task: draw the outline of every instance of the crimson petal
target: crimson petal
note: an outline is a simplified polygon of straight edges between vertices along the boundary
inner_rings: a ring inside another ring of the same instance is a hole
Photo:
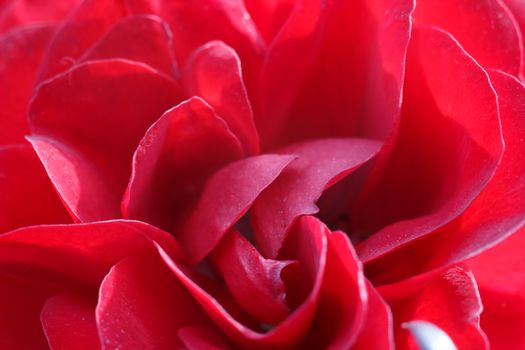
[[[281,29],[285,23],[293,9],[295,1],[293,0],[244,0],[245,4],[262,37],[264,38],[266,43],[271,43],[273,39]]]
[[[57,225],[26,227],[0,236],[0,263],[21,263],[52,271],[87,284],[98,284],[110,268],[125,257],[144,254],[153,251],[152,239],[169,251],[170,256],[180,259],[182,255],[177,243],[172,236],[145,223],[130,221],[116,220],[106,222],[72,225]]]
[[[367,350],[373,348],[379,350],[395,350],[393,334],[393,323],[392,314],[390,308],[386,303],[378,292],[371,283],[367,281],[368,301],[368,310],[366,319],[364,325],[354,346],[353,350]]]
[[[468,265],[472,270],[478,283],[484,308],[481,318],[481,327],[487,334],[492,349],[496,350],[515,349],[525,349],[525,323],[523,317],[525,310],[525,261],[523,257],[523,248],[525,244],[525,229],[523,228],[499,244],[468,261]]]
[[[457,39],[465,49],[484,67],[502,70],[516,76],[520,73],[522,62],[522,56],[519,29],[506,8],[497,0],[426,0],[417,4],[414,14],[415,23],[419,25],[434,25],[447,31]]]
[[[212,256],[212,260],[221,273],[230,291],[240,305],[260,322],[268,324],[276,324],[281,321],[289,314],[290,310],[286,302],[285,286],[281,278],[282,270],[294,262],[264,259],[250,243],[234,229],[228,235],[215,250]]]
[[[49,343],[50,348],[54,350],[67,350],[71,349],[80,350],[91,350],[100,349],[99,337],[97,331],[97,326],[95,320],[95,304],[77,296],[64,294],[51,297],[47,300],[42,310],[41,316],[42,326]]]
[[[176,83],[145,65],[136,62],[123,60],[104,60],[83,63],[69,71],[55,77],[40,86],[30,108],[32,134],[37,135],[30,138],[49,175],[62,198],[79,221],[92,221],[118,217],[121,197],[129,177],[129,165],[136,147],[148,126],[162,115],[164,111],[178,101],[180,94]]]
[[[179,330],[178,335],[184,344],[187,350],[230,350],[231,347],[225,343],[217,333],[212,331],[208,328],[200,327],[184,327]]]
[[[46,349],[49,347],[44,334],[42,328],[39,318],[40,311],[46,299],[46,291],[36,290],[35,285],[29,281],[24,280],[7,274],[2,271],[0,275],[0,307],[2,311],[0,314],[0,348],[8,350],[20,350],[22,344],[27,347],[21,348],[25,350],[40,349]]]
[[[176,349],[183,345],[177,334],[177,330],[184,326],[203,326],[211,323],[191,296],[182,286],[176,277],[172,275],[156,255],[151,256],[131,257],[123,260],[113,267],[102,283],[99,294],[99,302],[96,308],[96,319],[103,349],[115,349],[119,348],[128,349],[150,348],[159,349]]]
[[[62,0],[53,2],[52,6],[46,1],[22,0],[14,0],[7,4],[6,4],[0,13],[0,33],[6,32],[15,28],[32,24],[41,23],[53,23],[61,21],[75,5],[81,1],[77,0]]]
[[[248,328],[236,320],[219,304],[217,300],[205,291],[184,273],[184,268],[165,253],[162,248],[158,247],[160,253],[164,261],[206,311],[219,327],[229,336],[231,340],[243,346],[251,349],[286,348],[298,343],[306,333],[312,321],[317,305],[326,264],[327,244],[327,228],[316,219],[312,217],[304,217],[297,221],[288,238],[290,243],[287,248],[285,257],[299,262],[303,274],[301,280],[306,297],[299,306],[288,318],[266,333],[258,332]],[[298,284],[294,284],[293,288],[299,288]]]
[[[525,47],[525,3],[520,0],[504,0],[503,2],[507,5],[510,10],[516,21],[518,26],[518,30],[521,34],[522,51]],[[523,79],[525,72],[525,64],[522,64],[521,77]]]
[[[498,107],[495,93],[485,72],[471,57],[467,55],[449,34],[432,27],[422,27],[415,31],[409,50],[405,90],[405,96],[399,132],[390,153],[386,152],[379,156],[377,162],[383,165],[378,181],[365,192],[362,200],[357,202],[351,215],[356,229],[366,232],[370,237],[357,246],[357,250],[364,263],[376,259],[438,229],[460,215],[489,182],[497,168],[504,149],[501,132]]]
[[[321,290],[317,312],[315,316],[315,325],[306,339],[304,345],[313,349],[352,349],[365,325],[367,312],[373,312],[378,310],[368,310],[368,294],[364,276],[362,266],[347,236],[342,232],[334,232],[327,235],[328,241],[326,268]],[[381,330],[375,328],[373,331],[376,337]],[[374,318],[379,316],[374,314]]]
[[[471,272],[459,267],[453,267],[448,270],[437,275],[423,284],[410,280],[379,288],[380,292],[390,305],[394,316],[396,340],[396,345],[401,348],[405,348],[409,342],[408,331],[400,329],[403,323],[413,321],[426,321],[434,324],[446,333],[454,342],[458,349],[467,350],[487,349],[488,344],[484,333],[480,328],[479,323],[482,306],[480,297],[474,277]]]
[[[410,15],[414,5],[413,0],[402,0],[390,2],[376,1],[331,1],[304,0],[296,2],[283,26],[271,43],[262,69],[254,106],[257,126],[261,137],[262,149],[270,149],[309,138],[324,137],[342,137],[359,136],[383,139],[392,131],[393,125],[399,114],[406,48],[410,34]]]
[[[16,29],[0,37],[0,82],[0,96],[2,96],[2,108],[0,108],[0,119],[2,123],[0,130],[0,145],[23,142],[23,138],[28,132],[27,113],[29,101],[32,94],[39,65],[54,29],[52,26],[39,24]]]
[[[52,77],[70,68],[75,64],[77,59],[90,47],[116,22],[127,15],[129,11],[123,1],[111,1],[83,0],[75,10],[71,12],[67,18],[62,24],[55,35],[40,68],[39,77],[38,81],[40,82]]]
[[[216,172],[208,179],[198,202],[193,209],[190,216],[180,229],[175,231],[176,235],[192,263],[198,263],[217,245],[225,233],[247,212],[249,208],[262,191],[270,185],[279,175],[284,168],[293,160],[295,156],[266,154],[244,159],[230,164]]]
[[[196,95],[201,97],[213,106],[219,116],[223,118],[242,143],[247,154],[257,154],[259,150],[259,138],[255,126],[251,106],[243,80],[240,60],[234,50],[222,42],[214,41],[199,48],[191,55],[184,69],[182,77],[183,84],[190,95]]]
[[[362,139],[322,139],[294,145],[279,150],[280,153],[297,155],[298,159],[294,161],[284,170],[282,175],[263,192],[256,201],[252,209],[252,221],[254,225],[254,234],[257,244],[263,255],[271,258],[276,257],[285,238],[287,230],[297,216],[313,214],[319,211],[314,202],[321,196],[323,191],[367,161],[376,154],[381,144],[377,141]]]
[[[0,234],[24,226],[44,224],[70,223],[71,219],[48,178],[38,158],[28,144],[15,145],[0,147],[0,168],[2,172],[0,180]]]
[[[156,225],[171,231],[187,216],[191,205],[197,200],[208,177],[222,167],[242,157],[242,150],[238,139],[233,135],[224,121],[215,114],[208,104],[199,98],[191,98],[166,112],[146,133],[134,154],[132,176],[122,203],[124,217],[136,218]]]
[[[402,248],[389,256],[387,260],[381,260],[366,267],[375,280],[392,280],[405,278],[410,274],[415,274],[462,261],[479,253],[507,237],[525,224],[525,198],[523,194],[525,190],[525,151],[522,143],[525,138],[525,107],[521,101],[525,101],[525,86],[514,77],[498,71],[490,71],[491,83],[496,90],[498,96],[505,147],[504,155],[493,178],[487,186],[465,211],[462,215],[432,234]]]
[[[260,63],[264,45],[252,20],[244,7],[243,1],[239,0],[228,1],[216,0],[203,0],[198,2],[182,0],[175,0],[171,1],[161,1],[159,9],[160,14],[170,25],[175,39],[174,48],[177,60],[181,65],[185,65],[192,52],[200,46],[212,40],[221,40],[234,49],[239,55],[244,65],[245,78],[253,84]]]
[[[137,16],[128,17],[118,22],[96,43],[78,59],[78,62],[112,58],[120,58],[127,59],[144,63],[164,73],[169,76],[174,76],[176,72],[176,66],[172,49],[172,40],[171,33],[168,26],[157,17],[149,15],[135,15]]]

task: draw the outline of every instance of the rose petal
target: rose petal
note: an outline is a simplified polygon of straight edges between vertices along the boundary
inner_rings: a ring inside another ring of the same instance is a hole
[[[14,0],[7,4],[5,4],[0,13],[0,33],[6,32],[15,28],[31,24],[46,22],[49,23],[60,21],[75,6],[81,1],[77,0],[62,0],[53,2],[51,7],[47,1],[21,0]]]
[[[0,233],[6,232],[20,227],[39,224],[64,223],[70,223],[71,219],[49,180],[39,160],[29,145],[25,144],[0,147]]]
[[[380,292],[392,308],[395,325],[396,345],[401,348],[405,348],[409,343],[408,332],[399,328],[403,323],[416,320],[426,321],[434,324],[448,335],[459,349],[487,349],[488,344],[485,335],[479,326],[479,319],[482,309],[481,301],[474,277],[471,272],[458,267],[453,267],[448,270],[436,276],[425,283],[413,280],[409,280],[379,288]]]
[[[281,172],[294,158],[293,156],[268,154],[244,159],[231,164],[219,170],[208,179],[198,202],[187,220],[177,232],[176,236],[181,243],[192,263],[198,263],[215,247],[223,236],[239,218],[243,216],[261,192],[275,180]]]
[[[426,27],[415,30],[408,57],[404,103],[400,127],[393,148],[379,156],[377,161],[383,164],[378,181],[364,192],[362,200],[357,202],[351,214],[355,230],[364,232],[371,236],[356,247],[362,261],[367,262],[380,257],[443,226],[461,214],[490,181],[498,165],[503,152],[503,147],[496,96],[486,73],[467,55],[450,35],[438,29]]]
[[[41,82],[71,68],[79,57],[90,47],[116,22],[127,15],[128,10],[124,1],[111,1],[83,0],[69,15],[58,30],[48,50],[39,72],[38,81]]]
[[[183,326],[200,325],[206,325],[210,323],[198,305],[156,256],[142,256],[124,259],[113,267],[102,283],[100,290],[99,302],[96,309],[96,319],[103,349],[114,349],[118,348],[131,349],[147,348],[164,349],[176,349],[183,345],[177,334],[177,330]]]
[[[99,337],[97,331],[94,312],[95,308],[95,304],[87,300],[71,295],[63,294],[54,296],[48,299],[43,307],[41,315],[42,326],[49,343],[50,348],[54,350],[64,350],[73,349],[84,350],[100,349]]]
[[[221,42],[213,41],[199,48],[190,56],[182,75],[183,85],[190,95],[200,96],[213,106],[218,115],[222,117],[242,143],[247,154],[257,154],[259,150],[259,138],[255,126],[250,103],[243,81],[240,59],[232,48]]]
[[[176,83],[146,66],[133,61],[119,60],[104,60],[84,63],[42,84],[37,93],[30,108],[32,133],[39,136],[31,139],[49,175],[62,198],[79,221],[92,221],[118,217],[121,196],[129,178],[129,166],[134,151],[147,127],[167,109],[178,101],[180,94]],[[71,177],[65,170],[72,172]]]
[[[425,24],[437,26],[445,30],[455,37],[462,46],[483,66],[487,68],[499,69],[517,76],[521,70],[522,60],[521,44],[518,29],[513,19],[506,8],[497,0],[428,0],[417,4],[414,14],[415,22],[419,25]]]
[[[432,234],[402,248],[389,256],[387,261],[383,259],[366,267],[369,274],[374,276],[375,281],[399,280],[408,276],[462,261],[482,251],[506,238],[525,223],[525,199],[523,195],[525,188],[525,153],[523,145],[525,137],[525,107],[521,101],[525,101],[525,87],[516,79],[502,72],[492,71],[490,73],[492,83],[498,95],[503,135],[505,140],[505,152],[496,172],[488,185],[470,205],[461,216]]]
[[[274,38],[282,28],[289,16],[294,6],[295,1],[291,0],[245,0],[245,5],[252,18],[256,25],[258,30],[263,38],[264,38],[266,43],[271,43]]]
[[[296,3],[282,28],[271,43],[261,74],[254,106],[257,126],[261,137],[262,149],[270,149],[309,138],[362,136],[384,139],[390,132],[400,110],[401,91],[406,48],[410,32],[410,15],[414,5],[410,0],[387,2],[359,1],[333,1],[303,0]]]
[[[60,274],[64,278],[74,279],[84,283],[97,284],[112,266],[125,257],[152,252],[152,240],[158,241],[161,246],[170,251],[170,255],[178,258],[182,256],[177,244],[173,237],[162,231],[144,223],[129,221],[110,221],[90,224],[37,226],[20,229],[0,236],[0,264],[34,266],[39,269],[35,276],[45,270]],[[19,268],[16,272],[25,273],[25,269]],[[27,274],[32,272],[28,269]]]
[[[232,348],[226,344],[216,332],[213,332],[209,329],[201,327],[184,327],[179,330],[178,335],[185,347],[189,350],[229,350]]]
[[[504,0],[504,2],[511,12],[513,17],[516,22],[518,27],[518,31],[521,35],[521,43],[522,51],[525,46],[525,3],[520,0]],[[522,64],[522,69],[520,74],[523,79],[525,72],[525,65]]]
[[[297,221],[288,238],[290,243],[285,252],[286,254],[282,258],[290,259],[299,261],[303,273],[300,282],[293,285],[294,289],[301,289],[300,292],[306,292],[306,296],[298,308],[285,320],[267,333],[261,333],[248,328],[236,320],[212,297],[183,272],[183,268],[173,260],[159,247],[160,253],[165,262],[221,329],[229,336],[231,340],[245,347],[252,349],[283,348],[291,347],[299,341],[307,331],[314,315],[320,291],[325,269],[327,242],[326,234],[328,229],[313,217],[304,217]]]
[[[348,349],[352,348],[364,326],[367,312],[367,303],[368,295],[361,263],[360,263],[354,250],[347,236],[341,232],[335,232],[327,236],[328,240],[326,269],[319,299],[319,303],[315,319],[315,325],[306,339],[303,346],[315,349]],[[373,331],[377,335],[378,329]],[[368,310],[372,312],[376,310]]]
[[[139,15],[125,18],[118,22],[95,44],[78,59],[78,62],[112,58],[122,58],[144,63],[170,76],[174,76],[176,72],[176,65],[172,49],[172,38],[168,25],[159,18],[155,16],[147,15]]]
[[[315,205],[323,191],[367,161],[379,150],[380,142],[362,139],[323,139],[294,145],[279,150],[280,153],[297,155],[298,159],[293,162],[284,170],[282,175],[263,192],[256,201],[252,209],[252,220],[254,227],[254,234],[257,245],[265,257],[276,257],[285,238],[287,230],[297,216],[313,214],[319,210]]]
[[[209,176],[222,167],[242,157],[242,150],[238,139],[233,135],[224,121],[215,114],[208,104],[199,98],[192,98],[169,110],[147,131],[134,154],[132,176],[122,203],[124,217],[136,218],[166,229],[172,231],[185,219],[191,206],[197,201],[205,183]]]
[[[214,252],[211,259],[218,268],[230,291],[240,305],[260,322],[268,324],[276,324],[281,321],[289,314],[290,310],[286,302],[286,293],[284,284],[281,278],[282,270],[294,262],[264,259],[248,241],[235,230],[231,230]]]
[[[353,349],[358,350],[367,350],[373,348],[379,350],[391,350],[395,349],[393,335],[393,323],[391,310],[371,283],[367,281],[368,303],[368,310],[366,320]]]
[[[0,119],[2,123],[0,130],[0,145],[23,142],[23,137],[28,133],[27,112],[29,101],[31,96],[39,65],[45,50],[54,30],[53,26],[39,24],[16,29],[0,37],[0,82],[0,96],[2,96],[2,108],[0,108]]]
[[[525,86],[516,79],[502,72],[490,71],[491,82],[497,92],[500,109],[503,134],[505,142],[505,151],[501,162],[491,182],[469,207],[462,216],[461,225],[457,227],[453,234],[449,233],[441,254],[435,257],[436,261],[431,265],[436,265],[461,261],[473,255],[502,240],[525,224],[525,199],[523,195],[525,188],[525,117],[525,104]]]
[[[161,17],[165,18],[170,25],[173,32],[175,53],[178,62],[184,67],[191,53],[200,46],[212,40],[221,40],[234,49],[239,55],[243,64],[244,78],[252,84],[254,83],[264,47],[262,40],[259,35],[255,26],[246,10],[242,1],[238,0],[229,1],[215,0],[203,0],[198,2],[182,0],[162,1],[159,9]]]
[[[523,317],[525,310],[525,261],[523,257],[523,249],[525,242],[525,229],[523,228],[499,244],[468,261],[468,265],[472,270],[478,283],[482,300],[483,300],[484,310],[481,316],[481,327],[487,333],[492,349],[496,350],[513,349],[523,349],[525,342],[525,324]]]
[[[25,281],[3,272],[0,272],[0,306],[2,311],[0,314],[0,345],[2,349],[12,350],[25,349],[29,350],[34,349],[45,349],[49,348],[39,318],[40,311],[46,299],[46,291],[36,289],[34,284],[29,281]],[[26,348],[21,348],[22,343]]]

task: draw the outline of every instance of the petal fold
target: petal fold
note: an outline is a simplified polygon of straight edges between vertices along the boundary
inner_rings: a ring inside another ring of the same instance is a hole
[[[404,103],[399,129],[395,137],[377,158],[377,173],[369,177],[369,184],[350,214],[355,230],[369,236],[356,247],[362,260],[367,263],[431,233],[458,217],[490,182],[500,162],[504,149],[501,131],[499,110],[495,92],[485,71],[467,54],[449,34],[433,27],[421,27],[414,31],[408,56]]]
[[[264,256],[272,258],[276,257],[285,238],[288,229],[297,216],[314,214],[318,212],[315,203],[326,189],[373,157],[380,148],[380,143],[372,140],[347,138],[349,139],[321,139],[293,145],[279,150],[279,154],[296,154],[298,158],[294,161],[284,170],[282,175],[264,191],[254,204],[252,211],[252,222],[254,226],[254,235],[258,246]]]
[[[239,141],[224,122],[206,102],[199,98],[194,97],[165,112],[148,130],[134,153],[132,175],[122,203],[123,216],[148,222],[172,232],[180,226],[190,213],[189,212],[200,196],[206,181],[214,172],[234,161],[241,159],[243,153]]]
[[[144,65],[136,62],[118,59],[84,62],[83,63],[41,85],[30,107],[31,129],[33,135],[38,136],[34,145],[58,191],[69,208],[79,221],[93,221],[118,217],[121,198],[128,180],[133,152],[149,126],[170,107],[180,100],[180,90],[174,81]],[[70,164],[74,175],[70,179],[65,171]],[[72,178],[75,183],[73,188],[69,182]],[[41,137],[46,137],[45,142],[40,143]],[[53,152],[57,152],[58,158],[53,158]]]

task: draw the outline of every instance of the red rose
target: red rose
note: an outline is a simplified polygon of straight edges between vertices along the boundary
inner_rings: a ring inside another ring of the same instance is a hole
[[[524,61],[525,7],[519,0],[405,0],[278,0],[162,0],[62,1],[0,0],[0,93],[2,97],[0,143],[0,348],[4,349],[409,349],[519,349],[525,342],[524,272],[521,250],[525,217],[525,110]]]

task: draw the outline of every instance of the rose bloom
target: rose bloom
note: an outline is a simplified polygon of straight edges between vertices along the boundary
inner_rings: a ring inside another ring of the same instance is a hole
[[[335,349],[525,349],[525,172],[525,101],[524,70],[525,2],[518,0],[419,0],[325,0],[1,0],[0,5],[0,349]]]

